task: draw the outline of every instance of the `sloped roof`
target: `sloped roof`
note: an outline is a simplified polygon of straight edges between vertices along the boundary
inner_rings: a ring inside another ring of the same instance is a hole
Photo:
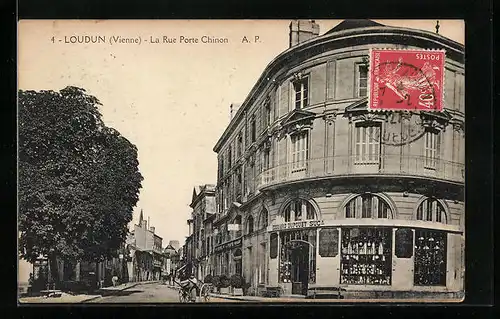
[[[325,34],[328,34],[345,30],[359,28],[372,27],[379,26],[383,26],[385,25],[366,19],[346,19],[333,28],[326,32]]]

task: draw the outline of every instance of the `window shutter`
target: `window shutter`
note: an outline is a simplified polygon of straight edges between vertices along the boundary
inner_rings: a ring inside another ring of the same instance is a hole
[[[280,94],[279,117],[280,117],[288,113],[289,109],[290,85],[290,81],[288,80],[281,85],[280,90]]]
[[[277,258],[278,250],[278,237],[277,233],[272,233],[270,236],[270,258],[273,259]]]

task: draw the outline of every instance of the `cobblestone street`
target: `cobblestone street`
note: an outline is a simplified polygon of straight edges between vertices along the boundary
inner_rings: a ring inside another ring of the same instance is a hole
[[[179,303],[179,296],[177,290],[158,283],[152,284],[144,284],[138,285],[129,289],[118,292],[114,295],[106,296],[89,301],[88,303]],[[209,302],[243,302],[236,300],[231,300],[211,297]]]

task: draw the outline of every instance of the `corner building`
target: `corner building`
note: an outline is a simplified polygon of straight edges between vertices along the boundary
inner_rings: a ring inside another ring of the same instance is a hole
[[[216,261],[215,274],[241,273],[251,285],[250,293],[258,294],[269,287],[281,287],[287,295],[309,295],[313,287],[340,287],[359,294],[418,297],[421,293],[460,299],[464,288],[464,145],[464,46],[433,32],[384,26],[368,20],[346,20],[321,36],[315,21],[293,21],[290,26],[290,47],[270,62],[245,100],[237,111],[213,150],[218,154],[217,213],[214,221]],[[444,103],[444,112],[371,112],[367,110],[368,57],[370,48],[417,49],[446,49]]]

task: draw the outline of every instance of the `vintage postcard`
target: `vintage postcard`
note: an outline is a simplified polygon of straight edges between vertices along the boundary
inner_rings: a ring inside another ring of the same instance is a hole
[[[18,25],[19,231],[19,303],[232,303],[399,302],[459,302],[464,299],[465,253],[465,105],[464,20],[315,20],[21,20]]]

